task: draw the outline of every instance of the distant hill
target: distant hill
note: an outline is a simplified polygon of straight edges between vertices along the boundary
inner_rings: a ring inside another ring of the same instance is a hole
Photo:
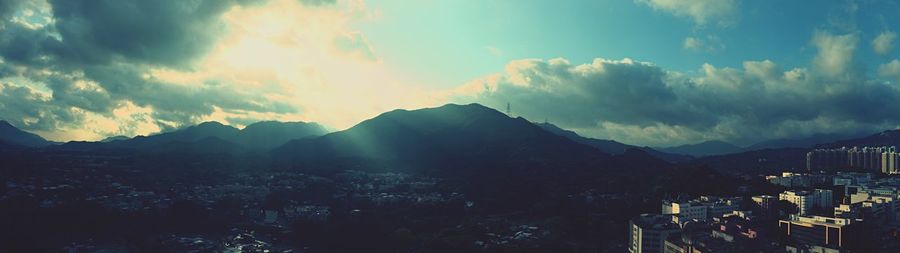
[[[668,153],[689,155],[697,157],[736,153],[743,151],[743,148],[737,146],[727,142],[721,141],[708,141],[699,143],[683,145],[674,147],[656,148],[657,150]]]
[[[816,134],[802,138],[795,138],[777,139],[760,142],[744,148],[748,150],[775,149],[780,148],[808,148],[813,147],[818,144],[829,143],[841,140],[857,138],[864,136],[863,134]]]
[[[706,165],[720,170],[739,173],[759,174],[793,170],[802,171],[806,169],[805,158],[806,153],[814,148],[832,148],[861,146],[900,146],[900,130],[890,130],[858,138],[853,138],[817,144],[807,144],[819,139],[827,140],[841,135],[816,135],[806,138],[791,140],[782,140],[769,142],[764,145],[763,143],[749,147],[748,149],[758,148],[766,145],[775,146],[786,145],[799,147],[768,148],[735,153],[703,157],[687,163],[694,165]]]
[[[882,132],[859,138],[849,139],[815,145],[816,147],[823,148],[829,148],[850,147],[857,146],[861,147],[866,146],[900,146],[900,130],[888,130]]]
[[[35,134],[23,131],[17,128],[6,121],[0,119],[0,142],[4,143],[7,147],[21,146],[22,147],[43,147],[55,144]]]
[[[329,133],[326,129],[317,123],[297,122],[262,121],[247,126],[240,131],[237,142],[249,148],[262,149],[268,150],[282,145],[291,140],[320,136]]]
[[[715,169],[732,173],[752,175],[763,174],[769,174],[787,171],[804,171],[806,167],[805,163],[806,153],[811,149],[807,148],[782,148],[778,149],[768,149],[748,151],[737,153],[710,156],[698,158],[687,163],[687,165],[700,166],[708,166]]]
[[[130,139],[129,137],[125,136],[112,136],[105,138],[99,142],[105,142],[103,143],[115,141],[126,140]]]
[[[693,157],[688,155],[665,153],[649,147],[641,147],[625,144],[612,140],[606,140],[583,137],[572,131],[560,128],[554,124],[548,123],[535,123],[535,124],[548,131],[555,134],[566,137],[572,140],[598,149],[606,153],[616,155],[625,153],[628,149],[637,149],[645,151],[647,154],[666,161],[675,163],[687,161],[693,159]]]
[[[295,139],[305,138],[323,135],[326,131],[323,127],[315,123],[266,121],[249,125],[242,130],[216,122],[207,122],[173,131],[149,136],[138,136],[134,138],[120,137],[111,137],[99,142],[70,142],[62,145],[58,149],[69,150],[104,150],[111,151],[134,150],[155,153],[187,152],[192,153],[237,153],[253,151],[267,151]]]

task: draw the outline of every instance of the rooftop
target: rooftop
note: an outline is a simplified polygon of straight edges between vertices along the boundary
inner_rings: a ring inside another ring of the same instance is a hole
[[[679,229],[678,225],[672,221],[672,215],[656,214],[641,214],[641,215],[632,219],[632,222],[639,227],[646,229],[650,228],[655,229]]]

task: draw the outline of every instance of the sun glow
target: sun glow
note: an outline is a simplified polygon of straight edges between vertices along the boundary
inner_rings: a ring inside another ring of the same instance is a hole
[[[437,92],[404,83],[391,72],[377,56],[364,35],[351,27],[354,19],[363,16],[364,8],[358,8],[358,2],[339,2],[337,6],[305,6],[294,0],[276,0],[265,6],[241,8],[236,7],[223,15],[228,31],[195,70],[189,72],[167,69],[156,69],[150,74],[156,79],[175,84],[196,85],[212,80],[252,92],[262,92],[266,98],[287,103],[298,109],[298,113],[282,115],[267,113],[255,113],[246,117],[261,117],[265,119],[288,119],[316,121],[338,129],[343,129],[386,110],[398,108],[414,108],[438,103]],[[228,122],[226,115],[237,117],[244,112],[220,111],[206,118]]]

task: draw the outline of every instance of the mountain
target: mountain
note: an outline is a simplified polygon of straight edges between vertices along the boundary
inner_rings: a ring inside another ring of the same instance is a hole
[[[661,152],[649,147],[641,147],[625,144],[611,140],[606,140],[583,137],[572,131],[560,128],[554,124],[548,123],[534,123],[537,125],[547,131],[570,139],[571,140],[596,148],[606,153],[616,155],[625,153],[628,149],[637,149],[645,151],[647,154],[666,161],[675,163],[684,162],[693,159],[693,157],[686,155]]]
[[[241,149],[236,143],[237,137],[240,131],[236,128],[222,124],[218,122],[205,122],[198,125],[183,128],[175,131],[162,133],[148,136],[138,136],[130,139],[105,142],[71,142],[64,145],[67,148],[84,149],[115,150],[136,150],[154,153],[188,152],[195,153],[216,153],[225,151],[232,152],[240,151]]]
[[[810,136],[802,138],[797,138],[777,139],[760,142],[745,148],[745,150],[777,149],[778,148],[809,148],[814,146],[817,144],[829,143],[841,140],[856,138],[863,136],[862,134],[815,134]]]
[[[825,143],[814,146],[820,148],[828,148],[851,147],[856,146],[860,147],[867,146],[900,146],[900,130],[889,130],[859,138],[842,140],[829,143]]]
[[[317,123],[297,122],[262,121],[247,126],[241,130],[237,142],[245,146],[251,148],[268,150],[282,145],[291,140],[298,139],[321,136],[329,133],[326,129]]]
[[[213,153],[238,153],[250,151],[266,151],[284,144],[291,140],[319,136],[323,135],[328,132],[321,126],[315,123],[297,122],[285,122],[265,121],[249,125],[242,130],[216,122],[207,122],[173,131],[147,136],[138,136],[130,139],[123,136],[110,137],[99,142],[87,142],[75,141],[64,144],[59,148],[65,150],[136,150],[155,153],[166,152]]]
[[[99,142],[101,142],[106,143],[116,141],[121,141],[130,139],[132,139],[126,136],[111,136],[106,138],[105,138]]]
[[[736,153],[710,156],[698,158],[687,163],[692,166],[707,166],[722,171],[746,175],[771,174],[786,171],[805,171],[806,165],[805,163],[806,153],[811,149],[807,148],[781,148],[779,149],[769,149],[755,150]]]
[[[153,135],[143,139],[146,140],[160,143],[174,141],[185,141],[190,142],[212,137],[218,138],[224,140],[233,142],[237,140],[240,130],[234,127],[225,125],[218,122],[213,121],[209,122],[204,122],[197,125],[170,132]]]
[[[53,145],[54,143],[46,140],[38,135],[23,131],[10,124],[6,121],[0,120],[0,142],[4,143],[8,146],[39,147],[43,147]]]
[[[832,139],[843,135],[815,135],[805,138],[790,140],[779,140],[765,142],[748,147],[749,151],[730,154],[717,155],[699,158],[688,163],[692,165],[704,165],[721,170],[746,174],[766,174],[784,171],[804,171],[806,167],[806,153],[813,148],[834,148],[860,146],[900,146],[900,130],[889,130],[859,138],[853,138],[836,141]],[[815,144],[816,140],[829,140],[833,141]],[[766,148],[754,150],[749,150],[764,147],[777,147],[779,146],[788,146],[780,148]]]
[[[475,173],[482,169],[501,170],[514,168],[521,171],[548,170],[562,170],[595,166],[614,165],[610,155],[588,146],[549,132],[522,118],[512,118],[495,110],[476,104],[461,105],[449,104],[441,107],[415,110],[394,110],[365,121],[349,129],[312,139],[294,140],[274,150],[273,154],[283,166],[302,167],[330,167],[428,171],[446,174]]]
[[[476,199],[479,204],[507,208],[533,203],[534,198],[548,194],[570,193],[586,187],[603,188],[609,185],[607,179],[630,175],[637,177],[648,175],[670,167],[668,163],[648,155],[644,151],[626,152],[618,156],[612,156],[597,149],[549,132],[523,118],[515,118],[478,104],[459,105],[449,104],[439,107],[414,110],[394,110],[362,122],[346,130],[332,133],[320,137],[294,140],[272,151],[271,155],[277,168],[303,171],[307,173],[327,175],[346,170],[355,170],[410,173],[446,179],[446,185]]]
[[[534,123],[543,129],[554,134],[562,136],[574,141],[594,147],[606,153],[613,154],[623,154],[627,149],[634,148],[638,148],[635,146],[629,145],[618,142],[617,141],[609,140],[596,139],[584,137],[579,135],[573,131],[560,128],[554,124],[546,123]]]
[[[697,157],[735,153],[743,151],[741,147],[722,141],[707,141],[699,143],[683,145],[679,146],[662,148],[655,148],[658,150],[663,152],[689,155]]]

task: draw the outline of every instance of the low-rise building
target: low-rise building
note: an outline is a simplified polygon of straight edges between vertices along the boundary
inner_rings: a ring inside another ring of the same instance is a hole
[[[673,201],[667,200],[662,202],[662,213],[674,215],[677,223],[681,224],[688,221],[695,220],[707,220],[716,217],[720,217],[726,214],[730,213],[739,209],[742,199],[738,197],[730,198],[722,198],[707,196],[703,196],[696,199],[685,201]]]
[[[629,225],[630,230],[629,237],[629,253],[660,253],[664,252],[665,239],[671,234],[676,234],[680,232],[679,226],[672,221],[673,215],[649,214],[643,214],[630,220]]]
[[[794,204],[798,207],[799,213],[801,215],[808,215],[811,211],[816,210],[828,211],[833,209],[833,204],[832,193],[830,190],[818,189],[810,191],[785,191],[779,195],[779,200],[785,200]]]
[[[760,195],[751,197],[752,201],[755,203],[756,207],[759,211],[759,214],[765,216],[771,216],[776,214],[777,208],[777,203],[779,200],[777,197],[769,195]]]
[[[852,245],[856,239],[854,236],[854,220],[843,218],[835,218],[819,216],[807,216],[793,215],[788,220],[779,220],[779,226],[782,234],[788,238],[789,243],[787,250],[797,252],[814,247],[822,249],[822,252],[838,252]]]
[[[829,175],[821,174],[794,173],[792,172],[784,172],[780,175],[771,175],[764,178],[770,183],[790,188],[813,187],[827,185],[831,184],[831,178]]]

